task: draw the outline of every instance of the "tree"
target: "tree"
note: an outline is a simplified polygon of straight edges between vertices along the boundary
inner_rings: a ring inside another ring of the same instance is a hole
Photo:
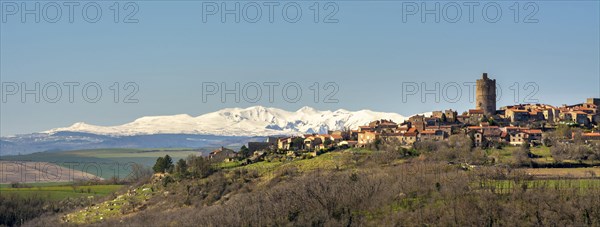
[[[240,149],[239,154],[244,158],[246,158],[252,155],[249,149],[250,148],[247,148],[244,144]]]
[[[300,137],[295,137],[292,141],[292,142],[291,146],[298,150],[303,148],[304,143],[304,139]]]
[[[192,176],[202,178],[206,177],[212,174],[215,170],[213,166],[213,164],[210,160],[206,158],[201,156],[189,155],[187,158],[187,162],[189,171]]]
[[[374,140],[370,145],[370,149],[375,150],[380,150],[381,146],[383,142],[380,138],[378,138]]]
[[[514,156],[515,160],[515,164],[519,166],[530,166],[531,168],[532,163],[531,158],[533,157],[533,153],[531,153],[529,143],[524,143],[515,151]]]
[[[158,157],[153,167],[153,171],[156,173],[163,173],[164,167],[164,158],[162,157]]]
[[[130,182],[135,182],[133,183],[141,182],[145,180],[150,178],[152,174],[152,170],[140,164],[136,163],[133,163],[131,167],[132,171],[130,175],[128,176],[127,180]]]
[[[443,115],[442,113],[440,121],[443,122],[447,122],[447,117],[444,113]]]
[[[170,156],[169,155],[165,155],[164,159],[165,165],[165,171],[171,173],[173,170],[173,166],[174,168],[173,162]]]
[[[165,157],[161,157],[157,158],[157,160],[154,166],[153,167],[154,172],[157,173],[163,173],[172,172],[173,168],[173,163],[171,158],[169,155],[165,155]]]
[[[184,176],[188,174],[187,167],[188,169],[186,161],[183,159],[179,159],[175,166],[175,173],[181,176]]]

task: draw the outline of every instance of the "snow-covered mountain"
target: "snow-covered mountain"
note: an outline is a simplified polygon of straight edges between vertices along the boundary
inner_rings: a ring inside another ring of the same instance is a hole
[[[44,132],[52,134],[59,132],[74,132],[89,133],[101,135],[120,136],[164,134],[191,134],[237,136],[254,136],[289,135],[307,133],[324,133],[328,130],[338,130],[346,128],[356,128],[377,119],[390,119],[396,122],[403,122],[407,117],[394,113],[376,112],[368,110],[352,111],[341,109],[334,111],[321,111],[308,107],[304,107],[294,112],[273,108],[268,108],[260,106],[245,108],[228,108],[195,117],[185,114],[166,116],[153,116],[139,118],[132,122],[116,126],[98,126],[80,122],[68,127],[54,129]]]

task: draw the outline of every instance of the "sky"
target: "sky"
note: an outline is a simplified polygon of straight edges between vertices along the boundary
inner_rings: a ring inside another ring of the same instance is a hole
[[[499,84],[498,107],[520,103],[544,103],[555,105],[580,103],[591,97],[600,97],[600,3],[596,1],[500,1],[494,2],[428,1],[275,1],[133,1],[129,3],[109,1],[83,1],[73,5],[60,1],[2,1],[0,28],[0,75],[2,99],[0,111],[0,136],[44,131],[81,122],[105,126],[123,124],[144,116],[184,114],[195,116],[230,107],[268,106],[294,111],[307,105],[322,110],[357,110],[366,109],[407,115],[451,108],[462,112],[475,106],[470,89],[484,71]]]

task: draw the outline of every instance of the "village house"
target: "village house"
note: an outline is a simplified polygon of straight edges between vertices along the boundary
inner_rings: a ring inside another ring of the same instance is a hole
[[[334,145],[334,143],[331,137],[331,135],[325,134],[321,134],[317,135],[305,135],[304,143],[304,147],[305,149],[310,151],[315,150],[325,149],[330,147]]]
[[[359,126],[358,132],[360,133],[361,132],[370,131],[374,131],[374,128],[370,126]]]
[[[355,147],[357,146],[358,142],[358,141],[349,140],[346,140],[339,142],[337,145],[341,147],[342,147],[346,146],[350,148]]]
[[[388,133],[380,135],[380,139],[381,138],[383,142],[393,143],[394,142],[400,142],[403,140],[402,135],[405,133],[401,133],[397,132],[395,133]]]
[[[594,133],[582,133],[580,138],[586,142],[595,141],[600,141],[600,133],[596,132],[592,132]]]
[[[411,117],[410,117],[408,121],[411,123],[411,127],[412,127],[416,128],[417,132],[418,130],[419,132],[424,130],[426,125],[425,120],[425,116],[423,115],[416,115]]]
[[[397,128],[396,131],[398,133],[404,133],[408,131],[409,129],[409,127],[405,126],[401,126]]]
[[[439,130],[441,130],[445,132],[446,136],[452,135],[460,129],[460,125],[453,124],[451,125],[443,125],[439,127]]]
[[[487,142],[494,143],[502,143],[507,142],[509,137],[508,133],[505,133],[498,129],[491,128],[491,129],[483,131],[483,136],[486,140]]]
[[[266,141],[267,142],[248,142],[248,148],[250,152],[254,152],[260,150],[273,150],[277,148],[278,148],[278,142],[279,138],[273,137],[268,137]]]
[[[461,123],[462,124],[468,124],[469,122],[469,117],[466,113],[462,113],[464,114],[457,116],[457,122]]]
[[[417,143],[419,133],[415,130],[410,130],[407,132],[402,134],[401,141],[402,144],[405,145],[413,145],[416,141]]]
[[[560,110],[559,116],[560,120],[565,121],[573,121],[573,117],[572,113],[565,109],[561,109],[561,112]]]
[[[528,134],[530,142],[536,142],[541,143],[542,137],[542,130],[538,129],[526,129],[522,130],[524,133]]]
[[[444,112],[440,111],[433,111],[431,117],[432,117],[444,120],[446,119],[446,116]]]
[[[439,118],[431,117],[427,117],[423,120],[425,120],[425,127],[436,126],[440,126],[441,122],[441,119]]]
[[[523,131],[519,131],[510,134],[510,144],[516,146],[521,145],[525,143],[529,143],[529,134]]]
[[[294,137],[287,137],[283,138],[279,138],[278,140],[278,143],[277,148],[280,150],[290,150],[292,144],[293,138]]]
[[[505,112],[505,118],[511,119],[510,120],[510,122],[524,122],[529,121],[529,117],[530,117],[529,111],[521,109],[516,109],[512,108],[510,109],[506,109]]]
[[[455,123],[457,119],[457,111],[455,111],[451,109],[445,111],[445,118],[446,116],[445,122],[450,123]]]
[[[468,116],[462,120],[465,122],[463,123],[473,125],[478,125],[485,117],[484,110],[482,109],[470,109],[466,114],[462,114]]]
[[[351,132],[349,131],[341,131],[337,130],[339,131],[332,131],[328,133],[333,137],[337,139],[337,138],[341,138],[341,140],[349,140],[351,137]]]
[[[303,142],[304,148],[305,149],[310,151],[313,150],[318,147],[317,146],[321,144],[321,138],[313,136],[308,136],[307,138],[306,136]]]
[[[560,116],[560,112],[557,108],[551,107],[553,108],[550,108],[543,110],[543,113],[545,120],[551,123],[556,123],[560,121],[559,114]]]
[[[521,128],[511,127],[508,129],[503,130],[508,133],[509,137],[509,143],[512,145],[521,145],[525,143],[530,143],[532,142],[537,143],[541,143],[542,135],[542,130],[538,129]]]
[[[390,120],[375,120],[377,121],[370,122],[368,126],[374,131],[380,133],[393,133],[397,129],[398,125],[394,122]]]
[[[331,135],[330,136],[330,140],[334,143],[336,144],[344,140],[344,137],[341,135],[337,134],[333,134]]]
[[[332,136],[328,134],[320,134],[316,136],[322,140],[320,141],[322,141],[319,147],[319,149],[326,149],[332,147],[335,143],[336,145],[336,139]],[[337,142],[341,141],[341,136],[338,140],[337,138]]]
[[[420,131],[418,137],[420,141],[441,141],[445,139],[445,135],[444,131],[440,130],[425,130],[421,132]]]
[[[359,130],[351,130],[350,133],[350,138],[347,140],[357,140],[358,138],[358,136]]]
[[[375,142],[380,137],[380,133],[379,133],[372,131],[365,131],[358,134],[358,141],[357,145],[360,147],[364,147]]]
[[[572,121],[573,121],[578,124],[584,126],[589,126],[589,123],[588,114],[582,111],[572,111],[571,113],[570,111]]]
[[[209,159],[219,162],[225,161],[226,162],[231,161],[231,160],[236,158],[238,154],[234,151],[233,150],[222,147],[219,148],[209,153]]]
[[[543,112],[541,111],[534,110],[529,112],[529,120],[532,121],[541,121],[545,120],[545,118]]]
[[[507,141],[508,134],[504,133],[498,126],[491,126],[483,123],[479,126],[469,126],[467,129],[467,133],[473,133],[473,141],[475,146],[482,146],[485,142],[494,143],[501,143]]]
[[[269,148],[270,144],[266,142],[248,142],[248,148],[250,152],[252,152],[260,150],[265,150]]]

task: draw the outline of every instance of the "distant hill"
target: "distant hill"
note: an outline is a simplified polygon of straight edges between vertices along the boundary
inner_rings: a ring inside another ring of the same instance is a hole
[[[51,133],[40,133],[21,135],[10,137],[4,137],[0,139],[0,155],[3,156],[11,155],[28,154],[36,152],[52,152],[85,149],[114,148],[191,148],[212,147],[229,146],[240,147],[248,142],[261,141],[265,141],[264,137],[227,136],[209,135],[171,134],[140,135],[124,136],[112,136],[78,132],[62,132]]]

